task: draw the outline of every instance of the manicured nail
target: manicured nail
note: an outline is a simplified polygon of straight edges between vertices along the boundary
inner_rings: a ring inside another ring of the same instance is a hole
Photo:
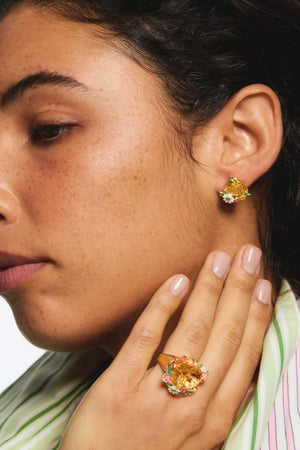
[[[223,252],[218,252],[215,257],[213,263],[213,268],[212,266],[213,271],[218,278],[223,278],[227,273],[229,269],[230,261],[230,256],[227,254]]]
[[[242,258],[242,265],[245,271],[250,274],[255,274],[259,266],[262,254],[262,252],[259,248],[252,246],[248,246],[245,251]]]
[[[261,302],[265,304],[270,304],[271,300],[272,286],[270,282],[266,280],[259,280],[256,285],[255,292],[257,299]]]
[[[187,288],[189,284],[189,280],[186,276],[182,275],[178,275],[173,281],[170,287],[170,291],[174,296],[178,296],[182,294]]]

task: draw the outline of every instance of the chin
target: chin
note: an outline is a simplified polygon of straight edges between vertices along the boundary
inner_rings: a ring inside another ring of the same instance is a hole
[[[62,307],[61,303],[50,297],[43,296],[41,302],[41,296],[23,296],[14,299],[10,298],[9,303],[13,312],[17,325],[24,337],[35,346],[48,350],[56,352],[72,352],[85,350],[97,347],[101,347],[108,350],[111,353],[115,353],[115,348],[121,346],[140,312],[132,308],[132,310],[120,311],[118,315],[111,313],[111,310],[99,313],[97,315],[89,313],[85,317],[82,310],[73,312],[70,303],[68,308]]]
[[[19,329],[26,339],[32,344],[43,349],[55,352],[73,352],[80,351],[103,346],[101,343],[102,340],[100,336],[94,338],[90,336],[70,335],[63,333],[57,333],[51,330],[41,330],[34,328],[28,328],[18,324]]]
[[[107,337],[101,332],[95,333],[94,334],[88,333],[86,328],[80,330],[79,327],[69,325],[66,323],[54,323],[49,320],[34,320],[31,316],[29,320],[25,314],[14,312],[15,320],[20,331],[29,342],[34,345],[43,349],[55,352],[75,352],[101,346],[101,344]]]

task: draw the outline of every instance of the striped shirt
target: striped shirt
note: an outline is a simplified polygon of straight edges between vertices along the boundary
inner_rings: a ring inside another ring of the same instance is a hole
[[[223,447],[224,450],[300,450],[300,325],[299,308],[295,298],[289,286],[285,281],[275,308],[273,320],[265,338],[257,386],[254,396],[233,427]]]
[[[58,448],[63,433],[72,415],[78,404],[91,385],[110,363],[111,358],[99,348],[85,352],[75,353],[55,353],[47,352],[26,372],[11,386],[0,395],[0,449],[11,450],[53,450]]]
[[[0,396],[0,449],[11,450],[52,450],[57,449],[63,433],[76,407],[95,379],[103,372],[110,362],[110,358],[100,349],[74,354],[52,353],[48,352],[39,360],[20,378]],[[224,450],[295,450],[300,449],[300,347],[299,343],[300,333],[300,321],[297,303],[287,283],[284,282],[282,291],[275,308],[273,320],[265,339],[257,387],[255,395],[236,422],[223,447]]]

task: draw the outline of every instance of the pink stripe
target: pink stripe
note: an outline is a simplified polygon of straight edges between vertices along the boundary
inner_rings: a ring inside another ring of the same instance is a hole
[[[276,427],[276,419],[275,406],[275,402],[274,404],[269,418],[268,425],[269,447],[272,450],[277,450],[277,446]]]
[[[286,370],[283,377],[283,394],[284,412],[285,432],[287,445],[287,449],[290,450],[295,450],[294,439],[290,416],[289,391],[288,393],[288,370]]]

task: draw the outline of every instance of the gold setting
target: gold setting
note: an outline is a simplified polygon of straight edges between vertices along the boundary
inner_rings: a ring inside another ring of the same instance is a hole
[[[170,393],[174,395],[185,396],[194,394],[199,386],[207,379],[208,372],[202,364],[193,359],[186,356],[177,357],[172,355],[161,353],[158,358],[159,363],[164,372],[162,380],[167,386]]]
[[[222,198],[225,203],[229,203],[230,204],[246,200],[251,194],[249,193],[247,188],[243,182],[237,177],[230,177],[228,180],[226,185],[223,191],[220,191],[219,194]]]

